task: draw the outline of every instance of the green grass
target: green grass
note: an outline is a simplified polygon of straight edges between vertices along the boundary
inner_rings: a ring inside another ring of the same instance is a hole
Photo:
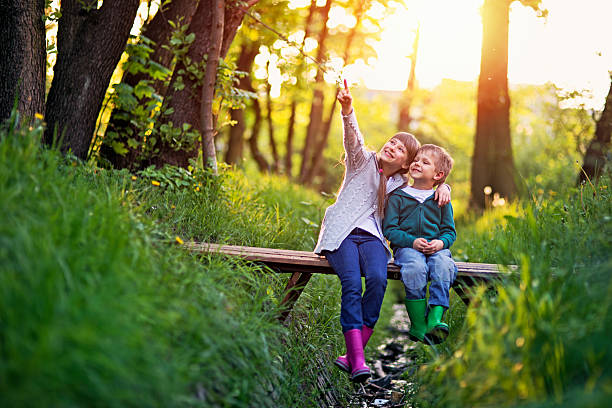
[[[239,173],[227,170],[217,179],[201,171],[178,174],[172,169],[135,175],[99,169],[37,146],[43,128],[38,123],[34,129],[0,128],[0,246],[0,406],[133,406],[314,407],[321,398],[316,379],[343,348],[339,323],[339,284],[333,276],[313,278],[299,301],[289,326],[283,326],[275,319],[287,275],[277,275],[218,256],[195,255],[185,251],[175,238],[312,250],[324,202],[312,193],[294,187],[284,180],[261,178],[255,184]],[[332,368],[327,374],[328,384],[342,399],[352,388],[345,375]]]
[[[477,407],[502,406],[604,406],[612,393],[612,350],[608,339],[612,336],[612,316],[609,311],[612,300],[612,262],[610,256],[612,248],[612,216],[611,177],[604,177],[597,186],[586,185],[564,196],[522,203],[503,210],[498,209],[460,229],[456,250],[462,260],[493,262],[518,265],[520,270],[515,277],[500,284],[495,292],[481,290],[476,294],[477,300],[464,316],[453,313],[451,319],[458,318],[451,326],[456,333],[442,348],[423,349],[425,363],[414,379],[421,385],[411,401],[419,406]]]

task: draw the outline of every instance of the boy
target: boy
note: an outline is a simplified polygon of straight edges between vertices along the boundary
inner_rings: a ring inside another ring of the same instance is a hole
[[[427,143],[419,149],[415,158],[409,168],[409,174],[414,181],[413,185],[397,189],[390,196],[387,204],[383,225],[384,236],[388,239],[394,252],[395,262],[400,268],[406,294],[405,304],[411,323],[409,334],[410,339],[428,344],[438,344],[445,340],[449,332],[448,325],[440,321],[449,305],[449,291],[458,271],[449,250],[456,238],[452,207],[450,203],[440,208],[434,200],[434,187],[444,182],[452,167],[453,161],[449,154],[441,147]],[[431,283],[429,289],[429,309],[427,305],[426,293],[428,279]]]

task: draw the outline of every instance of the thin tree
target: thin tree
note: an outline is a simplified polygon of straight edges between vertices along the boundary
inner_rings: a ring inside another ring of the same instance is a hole
[[[300,182],[304,183],[308,175],[308,166],[311,160],[312,154],[321,154],[321,152],[316,152],[315,149],[316,140],[321,128],[323,118],[324,96],[323,88],[324,86],[324,80],[322,71],[318,69],[315,76],[313,98],[310,114],[310,120],[308,125],[303,149],[302,150],[302,161],[300,171]],[[329,17],[329,13],[333,0],[327,0],[325,5],[321,12],[322,27],[318,37],[318,48],[316,60],[321,61],[325,58],[326,49],[325,44],[328,33],[327,22]]]
[[[209,88],[204,94],[199,78],[185,74],[193,69],[193,64],[201,64],[205,56],[209,54],[212,46],[212,31],[218,29],[219,22],[213,20],[213,12],[220,16],[216,0],[200,0],[198,6],[190,24],[187,34],[195,33],[195,38],[184,58],[177,61],[171,81],[164,98],[164,109],[172,113],[164,116],[164,121],[180,128],[185,124],[190,124],[194,129],[203,130],[203,119],[209,120],[209,116],[204,111],[203,103],[212,108],[212,101],[206,100],[211,96]],[[244,6],[233,1],[225,0],[224,4],[222,28],[222,41],[218,54],[218,58],[224,58],[247,9],[259,0],[250,0]],[[160,166],[169,164],[187,167],[190,159],[197,157],[199,145],[176,149],[171,143],[159,143],[159,155],[153,159],[151,163]],[[205,127],[210,130],[210,123],[206,122]],[[206,154],[212,154],[213,144],[210,151]]]
[[[229,164],[237,164],[243,156],[244,135],[246,130],[245,121],[245,109],[231,109],[230,114],[230,119],[236,123],[229,128],[229,134],[228,147],[225,156],[225,162]],[[240,78],[238,86],[240,89],[255,92],[251,84],[251,79],[250,75],[255,57],[259,51],[259,42],[245,42],[242,44],[237,63],[237,70],[249,73],[247,76]]]
[[[267,76],[265,85],[266,95],[266,120],[268,127],[269,144],[272,151],[272,172],[277,173],[279,172],[280,162],[278,150],[274,132],[273,120],[272,115],[273,107],[271,93],[271,84],[269,80],[270,66],[270,61],[268,60],[266,64],[266,68]]]
[[[44,137],[45,144],[52,145],[55,131],[61,134],[65,133],[64,141],[60,149],[64,152],[71,151],[74,155],[82,159],[86,158],[93,135],[97,118],[112,75],[125,48],[139,5],[139,0],[105,0],[98,9],[96,2],[77,0],[62,0],[61,5],[61,17],[58,24],[58,55],[54,70],[54,76],[47,99],[45,116],[48,125]]]
[[[403,93],[399,103],[399,110],[398,125],[397,127],[399,131],[408,131],[413,118],[412,118],[411,113],[412,103],[414,96],[416,80],[416,67],[420,33],[420,25],[417,25],[415,32],[415,37],[413,41],[412,52],[410,56],[411,65],[410,68],[408,81],[406,90]]]
[[[327,117],[323,122],[318,136],[316,142],[315,147],[310,160],[310,166],[308,167],[306,175],[303,182],[308,185],[312,185],[315,178],[323,171],[322,166],[324,156],[323,152],[327,146],[332,121],[335,115],[336,103],[335,97],[331,103]],[[351,53],[358,30],[366,9],[367,1],[361,0],[356,7],[355,14],[356,20],[355,24],[348,34],[343,55],[344,64],[348,65],[351,58]]]
[[[299,91],[294,96],[291,101],[289,122],[288,122],[286,142],[285,171],[287,177],[292,178],[293,160],[293,143],[295,132],[295,126],[297,115],[297,107],[301,92],[302,77],[305,69],[305,60],[300,58],[296,68],[295,76],[296,78],[296,84],[295,88]],[[311,1],[308,13],[304,26],[304,37],[299,46],[299,53],[303,55],[306,39],[311,35],[312,21],[316,13],[316,0],[311,0]]]
[[[44,112],[46,56],[45,47],[44,7],[45,0],[35,0],[25,2],[21,0],[3,0],[0,4],[0,45],[0,121],[9,117],[17,94],[17,110],[26,117],[33,118],[35,114]]]
[[[249,147],[252,155],[257,164],[260,171],[262,172],[266,172],[270,171],[270,167],[266,159],[263,154],[260,150],[258,146],[258,139],[261,127],[262,117],[261,111],[261,107],[258,99],[256,97],[252,102],[255,117],[251,132],[251,136],[248,140]]]
[[[584,158],[582,169],[579,173],[578,178],[578,183],[585,182],[587,177],[591,180],[595,180],[601,175],[601,171],[607,163],[607,153],[610,147],[612,132],[612,82],[605,103],[604,108],[597,122],[594,136],[587,148]],[[612,80],[612,71],[610,74]]]
[[[212,108],[215,90],[216,74],[218,66],[223,38],[225,9],[224,0],[216,0],[213,4],[211,38],[201,96],[201,112],[202,154],[204,165],[212,169],[213,173],[217,174],[217,169],[216,152],[214,142],[214,134],[215,132]]]

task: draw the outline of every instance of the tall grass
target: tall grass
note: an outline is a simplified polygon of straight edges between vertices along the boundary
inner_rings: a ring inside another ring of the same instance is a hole
[[[179,406],[274,407],[315,406],[321,397],[317,382],[324,368],[340,350],[338,283],[331,277],[313,278],[298,304],[290,326],[282,326],[276,319],[285,278],[251,266],[212,255],[195,255],[185,251],[175,238],[310,249],[323,203],[311,194],[272,180],[261,180],[254,186],[231,172],[215,180],[203,172],[165,177],[163,173],[144,173],[136,175],[99,169],[39,148],[42,124],[30,129],[4,126],[0,131],[0,367],[0,406]],[[345,376],[330,370],[326,382],[340,397],[351,389]],[[188,184],[169,184],[186,175],[191,178]]]
[[[586,185],[561,198],[535,199],[512,209],[503,217],[499,211],[486,217],[471,229],[461,231],[462,241],[458,242],[464,259],[520,265],[515,278],[498,285],[495,294],[479,291],[477,304],[467,310],[464,328],[454,327],[460,332],[455,341],[433,350],[430,354],[433,362],[423,366],[417,377],[421,385],[414,399],[421,406],[603,406],[612,393],[612,351],[609,340],[612,335],[612,317],[610,310],[612,299],[612,200],[610,189],[612,180],[608,175],[596,186]],[[481,228],[488,224],[499,224],[489,229]]]

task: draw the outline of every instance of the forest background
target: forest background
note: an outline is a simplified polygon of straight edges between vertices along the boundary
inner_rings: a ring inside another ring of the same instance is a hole
[[[2,226],[2,315],[3,395],[10,406],[59,389],[53,401],[68,404],[93,398],[122,405],[143,405],[137,390],[150,390],[144,405],[218,404],[229,406],[294,406],[303,390],[310,405],[325,399],[316,368],[340,350],[337,331],[337,282],[324,278],[313,284],[289,327],[277,325],[272,317],[282,282],[216,258],[194,258],[167,244],[193,240],[312,250],[324,208],[330,203],[343,175],[340,119],[334,96],[343,76],[351,78],[351,67],[375,58],[375,42],[382,34],[384,17],[407,7],[394,1],[118,1],[4,1],[0,7],[2,53],[0,61],[0,116],[2,120],[3,206],[7,221]],[[526,9],[545,20],[547,11],[542,1],[484,1],[482,5],[482,43],[479,81],[444,80],[432,88],[419,88],[419,26],[399,41],[412,43],[405,91],[366,90],[359,78],[351,80],[356,112],[368,145],[376,149],[398,130],[410,130],[423,143],[439,143],[456,158],[451,178],[454,210],[462,232],[455,248],[456,259],[521,265],[521,278],[493,297],[481,293],[484,306],[474,310],[460,307],[452,320],[461,329],[441,353],[419,349],[416,359],[425,369],[412,376],[419,386],[406,393],[425,406],[441,399],[451,404],[550,402],[603,401],[610,392],[609,351],[601,342],[610,330],[609,301],[584,307],[578,294],[609,299],[610,206],[607,170],[612,119],[612,92],[597,90],[606,100],[591,101],[587,91],[561,89],[552,84],[508,86],[508,33],[511,9]],[[221,357],[216,383],[202,378],[198,371]],[[333,372],[329,386],[345,399],[350,385]],[[235,340],[235,329],[244,340],[220,342],[216,332]],[[262,377],[244,379],[244,372],[262,373]],[[321,351],[315,362],[308,356],[315,347]],[[243,283],[233,287],[237,267]],[[551,266],[565,279],[551,279]],[[58,363],[51,382],[43,380]],[[118,298],[111,315],[103,311]],[[135,298],[124,295],[139,286]]]

